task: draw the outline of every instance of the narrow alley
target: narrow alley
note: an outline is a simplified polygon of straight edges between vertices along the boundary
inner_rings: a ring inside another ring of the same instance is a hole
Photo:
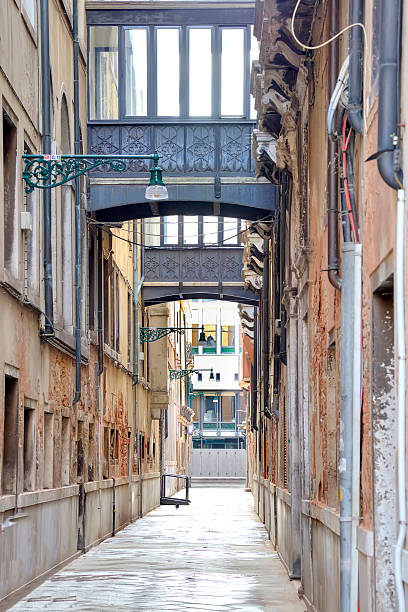
[[[242,487],[195,488],[191,492],[191,506],[161,506],[69,564],[16,604],[11,610],[102,610],[175,611],[194,610],[202,612],[229,610],[292,612],[305,610],[296,593],[298,581],[291,582],[268,537],[265,528],[253,511],[253,496]],[[183,498],[183,491],[177,494]]]

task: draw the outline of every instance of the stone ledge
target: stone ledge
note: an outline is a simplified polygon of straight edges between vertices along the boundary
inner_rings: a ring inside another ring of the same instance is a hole
[[[368,557],[374,557],[374,536],[373,531],[359,527],[357,529],[357,547],[358,551]]]
[[[79,484],[70,485],[54,489],[45,489],[40,491],[26,492],[18,495],[18,507],[22,508],[44,503],[47,503],[78,496],[79,492]]]
[[[338,513],[334,509],[320,505],[313,501],[307,500],[302,500],[302,514],[319,521],[326,527],[338,536],[340,535],[340,518]]]
[[[285,489],[279,488],[281,487],[276,487],[277,495],[279,499],[280,499],[289,506],[291,506],[291,493]]]

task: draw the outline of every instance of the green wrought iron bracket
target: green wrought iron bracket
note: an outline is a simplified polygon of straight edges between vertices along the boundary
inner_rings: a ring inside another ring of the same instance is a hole
[[[59,186],[65,184],[82,175],[100,166],[105,168],[109,167],[116,172],[125,172],[131,163],[136,160],[151,159],[153,163],[152,171],[160,170],[158,167],[158,161],[162,157],[156,152],[152,154],[128,155],[46,155],[22,155],[25,165],[22,177],[26,181],[25,193],[30,193],[36,188],[43,189],[47,189]]]
[[[205,371],[210,371],[210,380],[214,380],[214,377],[213,368],[202,368],[198,369],[179,369],[181,370],[171,369],[169,370],[170,374],[170,380],[175,380],[182,379],[182,378],[194,373],[199,373]]]
[[[188,327],[184,328],[178,327],[155,327],[157,328],[149,327],[141,327],[140,330],[140,335],[139,335],[141,343],[149,342],[153,342],[169,335],[170,333],[175,332],[182,334],[184,334],[187,329],[194,329]]]
[[[191,374],[200,372],[200,370],[190,369],[182,369],[178,370],[174,369],[170,369],[170,380],[178,380],[188,376]]]
[[[186,330],[198,330],[198,327],[141,327],[139,336],[141,343],[148,342],[153,342],[167,336],[171,333],[176,332],[174,333],[184,334]],[[204,330],[204,326],[201,326],[200,341],[201,343],[206,342],[205,337]]]

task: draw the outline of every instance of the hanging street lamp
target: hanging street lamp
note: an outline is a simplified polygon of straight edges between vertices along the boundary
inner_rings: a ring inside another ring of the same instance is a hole
[[[82,175],[100,166],[109,167],[115,172],[124,172],[128,169],[131,162],[135,160],[149,159],[153,161],[153,165],[150,171],[150,181],[145,192],[145,199],[150,200],[163,200],[168,199],[168,193],[162,178],[162,169],[158,166],[158,162],[161,157],[156,150],[154,154],[122,155],[46,155],[42,154],[34,155],[22,155],[25,166],[21,177],[26,181],[25,193],[31,193],[35,188],[42,189],[50,189],[65,184]]]

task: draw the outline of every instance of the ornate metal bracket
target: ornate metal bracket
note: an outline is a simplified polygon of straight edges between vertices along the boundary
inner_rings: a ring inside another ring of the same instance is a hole
[[[43,189],[47,189],[59,186],[69,182],[95,168],[100,166],[109,167],[116,172],[125,172],[132,161],[143,159],[151,159],[155,168],[161,156],[156,151],[154,154],[138,155],[49,155],[23,155],[22,157],[25,163],[25,167],[21,177],[26,181],[25,193],[30,193],[36,188]]]
[[[182,334],[184,334],[186,329],[191,329],[189,328],[165,327],[149,328],[151,327],[141,327],[139,336],[141,343],[149,342],[153,342],[169,335],[170,333],[175,332]]]
[[[186,377],[191,374],[200,372],[200,370],[190,369],[182,369],[178,370],[174,369],[170,369],[170,380],[178,380],[183,378]]]

